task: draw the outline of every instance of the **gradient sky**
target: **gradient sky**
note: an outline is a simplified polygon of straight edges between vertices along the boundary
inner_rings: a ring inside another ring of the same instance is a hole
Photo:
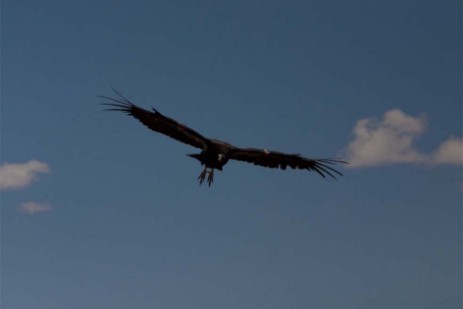
[[[6,309],[159,308],[320,308],[461,308],[462,269],[461,262],[462,180],[461,1],[394,0],[318,1],[113,1],[3,0],[1,36],[1,307]],[[344,157],[353,163],[343,168],[344,177],[336,181],[305,171],[278,171],[232,161],[217,174],[212,188],[197,185],[201,165],[185,155],[198,150],[152,132],[122,113],[103,112],[99,95],[113,96],[111,86],[145,109],[152,107],[196,129],[205,136],[222,139],[239,146],[261,147],[316,157]]]

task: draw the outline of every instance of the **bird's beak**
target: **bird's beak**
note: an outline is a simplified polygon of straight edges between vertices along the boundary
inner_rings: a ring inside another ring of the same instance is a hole
[[[188,156],[196,159],[200,161],[201,161],[200,158],[200,154],[187,154]]]
[[[203,165],[203,162],[201,160],[201,155],[199,154],[187,154],[188,156],[196,159],[199,161],[200,161],[201,165]]]

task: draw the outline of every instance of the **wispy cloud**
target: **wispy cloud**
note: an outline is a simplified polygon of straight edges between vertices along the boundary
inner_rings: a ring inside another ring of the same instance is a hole
[[[52,209],[50,205],[33,202],[28,202],[21,204],[19,207],[20,212],[21,212],[28,215],[33,215],[38,213],[47,212],[51,210]]]
[[[418,151],[415,147],[414,142],[426,129],[426,120],[424,116],[419,116],[415,117],[407,115],[399,109],[392,109],[384,114],[382,120],[378,120],[374,118],[368,118],[362,119],[357,122],[353,131],[355,138],[346,148],[344,152],[346,160],[350,162],[350,167],[361,167],[400,163],[452,164],[459,165],[463,164],[463,140],[456,138],[450,138],[442,143],[432,154],[425,154]]]
[[[26,186],[37,178],[37,174],[42,173],[48,173],[50,170],[47,164],[45,163],[34,160],[31,160],[25,163],[7,163],[3,164],[0,168],[0,190],[6,190],[17,189],[22,188]]]

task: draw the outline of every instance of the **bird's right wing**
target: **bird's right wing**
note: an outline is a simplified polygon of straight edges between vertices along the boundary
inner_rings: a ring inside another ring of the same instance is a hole
[[[153,108],[153,113],[137,106],[125,98],[120,93],[113,89],[116,94],[120,97],[116,99],[105,96],[99,96],[112,102],[102,104],[106,105],[111,107],[106,110],[117,111],[121,111],[137,119],[146,126],[152,130],[168,136],[176,140],[203,150],[208,143],[208,139],[192,129],[170,118],[165,116]]]
[[[228,155],[230,159],[242,161],[265,167],[286,169],[288,167],[295,169],[305,169],[315,171],[323,177],[325,177],[325,174],[330,176],[336,179],[335,174],[341,176],[343,174],[329,165],[340,163],[345,165],[347,162],[337,159],[315,159],[303,157],[297,154],[290,154],[274,151],[270,151],[265,149],[247,148],[239,148],[237,147],[232,149]]]

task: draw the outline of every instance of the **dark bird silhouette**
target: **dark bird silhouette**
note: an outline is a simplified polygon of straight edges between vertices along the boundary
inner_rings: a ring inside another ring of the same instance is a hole
[[[144,109],[137,106],[113,89],[113,90],[120,98],[112,98],[105,96],[99,96],[110,101],[102,104],[111,107],[106,110],[115,111],[121,111],[137,119],[143,124],[152,130],[161,133],[181,142],[197,148],[201,149],[201,153],[191,154],[187,155],[198,160],[205,167],[198,178],[201,185],[204,181],[207,173],[207,181],[210,187],[214,178],[214,170],[217,169],[221,171],[223,167],[230,159],[248,162],[265,167],[287,169],[285,168],[313,170],[323,177],[330,176],[336,180],[335,174],[341,176],[343,174],[329,165],[339,163],[346,164],[347,162],[337,159],[314,159],[302,157],[298,154],[289,154],[265,149],[247,148],[240,148],[219,140],[206,138],[197,132],[178,122],[162,114],[154,108],[150,111]]]

